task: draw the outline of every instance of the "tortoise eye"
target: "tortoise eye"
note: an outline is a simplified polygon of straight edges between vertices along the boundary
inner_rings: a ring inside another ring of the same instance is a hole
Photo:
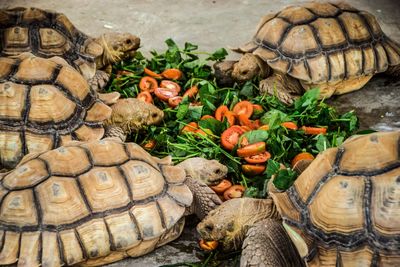
[[[126,44],[130,45],[131,43],[132,45],[132,41],[129,39],[127,39],[126,42]]]

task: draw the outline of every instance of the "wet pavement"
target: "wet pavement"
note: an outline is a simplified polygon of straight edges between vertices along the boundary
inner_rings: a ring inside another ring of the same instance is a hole
[[[237,46],[246,42],[251,38],[260,17],[268,13],[277,11],[288,4],[301,1],[280,0],[270,0],[266,1],[254,0],[187,0],[183,1],[175,0],[121,0],[117,1],[107,0],[98,1],[92,0],[76,0],[60,1],[38,0],[0,0],[0,8],[22,6],[35,6],[41,8],[56,10],[66,14],[75,25],[84,32],[94,36],[110,31],[129,32],[136,34],[142,38],[142,44],[141,51],[147,52],[153,49],[160,50],[165,50],[164,40],[171,37],[181,46],[187,41],[199,45],[199,49],[203,51],[213,51],[220,47]],[[327,101],[343,112],[355,110],[360,119],[362,129],[388,130],[395,129],[400,129],[400,79],[381,75],[377,75],[361,90],[333,98]],[[197,245],[197,235],[192,221],[185,229],[180,238],[164,246],[149,254],[136,259],[127,259],[107,266],[111,267],[130,266],[149,267],[188,262],[198,262],[203,256]],[[348,2],[358,8],[369,11],[377,17],[385,33],[396,41],[400,41],[400,4],[398,0],[353,0]],[[231,58],[237,57],[231,53]],[[233,262],[225,265],[232,266]]]

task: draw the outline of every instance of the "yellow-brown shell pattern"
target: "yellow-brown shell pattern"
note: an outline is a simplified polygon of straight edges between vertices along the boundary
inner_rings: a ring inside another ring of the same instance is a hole
[[[95,67],[95,61],[94,57],[98,56],[103,52],[101,47],[97,45],[95,50],[92,49],[93,39],[89,37],[74,26],[64,14],[32,7],[27,8],[23,7],[7,9],[0,10],[0,56],[11,56],[18,55],[24,52],[29,52],[35,55],[46,58],[55,56],[59,56],[65,59],[70,65],[84,73],[94,75]]]
[[[263,17],[260,22],[252,41],[240,48],[244,52],[253,52],[267,62],[269,66],[276,70],[308,83],[318,84],[328,82],[335,82],[351,78],[383,72],[390,66],[400,65],[400,45],[389,38],[383,33],[375,17],[368,12],[358,10],[344,3],[323,3],[313,2],[288,7],[277,13]]]
[[[47,59],[36,57],[28,53],[24,53],[15,58],[1,57],[0,62],[0,167],[5,168],[13,168],[22,158],[27,153],[37,153],[58,147],[71,140],[99,140],[104,134],[103,121],[111,117],[111,108],[101,102],[83,77],[79,73],[60,58],[51,58]]]
[[[400,136],[400,132],[382,132],[352,138],[345,142],[341,147],[328,149],[317,157],[313,162],[299,177],[291,188],[285,192],[274,192],[272,195],[285,223],[304,240],[307,248],[303,251],[310,266],[353,266],[356,261],[363,266],[400,266]]]
[[[183,228],[183,216],[186,208],[192,204],[192,194],[184,182],[186,178],[185,171],[150,155],[138,145],[133,143],[124,143],[108,138],[100,141],[84,142],[73,142],[65,146],[24,159],[13,171],[4,176],[0,182],[0,265],[17,263],[27,266],[53,266],[70,265],[85,262],[89,265],[98,265],[109,262],[111,258],[119,259],[130,256],[137,256],[147,253],[157,247],[178,237]]]

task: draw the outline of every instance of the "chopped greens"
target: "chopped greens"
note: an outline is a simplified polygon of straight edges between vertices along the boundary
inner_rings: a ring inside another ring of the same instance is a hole
[[[150,140],[156,140],[156,146],[149,151],[152,155],[160,157],[171,155],[175,164],[191,157],[203,157],[209,159],[216,159],[227,166],[229,170],[229,178],[235,183],[240,183],[246,187],[245,196],[254,197],[266,197],[268,180],[275,174],[274,184],[279,189],[287,189],[295,180],[297,175],[290,167],[290,162],[294,156],[301,152],[306,151],[315,155],[331,147],[338,146],[358,129],[358,119],[352,110],[342,115],[322,100],[318,100],[319,93],[318,89],[309,90],[291,106],[285,106],[274,96],[259,95],[258,88],[258,80],[248,81],[242,85],[236,84],[231,88],[226,87],[222,88],[217,85],[212,72],[211,64],[224,59],[227,54],[226,49],[219,49],[213,53],[198,52],[198,46],[187,42],[182,50],[173,40],[169,39],[165,41],[168,47],[163,54],[152,50],[150,58],[145,58],[139,51],[133,59],[121,62],[113,68],[113,78],[108,90],[120,92],[124,97],[135,97],[140,91],[138,84],[140,80],[144,75],[144,67],[154,72],[160,73],[169,68],[176,68],[182,71],[183,77],[176,81],[181,87],[183,92],[194,85],[198,86],[199,92],[193,99],[185,96],[178,106],[174,108],[154,97],[154,104],[164,110],[165,118],[161,125],[148,127],[145,132],[141,132],[131,135],[128,140],[143,144]],[[241,138],[246,137],[249,143],[264,141],[267,145],[267,151],[271,153],[272,157],[267,163],[265,172],[261,175],[250,177],[245,176],[241,171],[243,160],[236,155],[236,149],[228,151],[220,146],[221,133],[229,127],[227,119],[221,121],[211,118],[201,120],[202,116],[209,115],[213,116],[216,109],[222,105],[226,105],[231,111],[235,104],[242,100],[247,100],[254,104],[262,105],[264,111],[255,113],[251,119],[259,118],[261,123],[269,125],[269,130],[254,130],[246,132]],[[327,127],[327,134],[310,135],[301,130],[300,126]],[[198,134],[191,132],[181,133],[182,128],[190,122],[197,122],[199,127],[206,134]],[[291,130],[282,126],[282,122],[295,122],[300,130]],[[290,168],[283,170],[279,168],[280,163]]]

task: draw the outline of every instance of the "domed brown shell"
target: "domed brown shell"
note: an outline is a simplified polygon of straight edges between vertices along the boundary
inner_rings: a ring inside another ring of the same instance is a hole
[[[41,152],[55,148],[70,140],[99,140],[104,134],[103,121],[111,117],[111,108],[101,102],[82,76],[62,59],[57,57],[48,59],[36,57],[28,53],[26,53],[14,58],[0,57],[0,164],[2,168],[13,168],[25,154]]]
[[[357,77],[370,75],[385,71],[388,67],[400,64],[400,45],[394,42],[383,33],[375,17],[368,12],[358,10],[344,3],[324,3],[312,2],[288,7],[275,14],[268,15],[262,18],[252,41],[238,49],[242,52],[251,52],[265,60],[270,67],[307,83],[318,84],[329,82],[335,82]]]
[[[193,198],[190,190],[184,183],[186,176],[182,168],[170,165],[165,161],[153,157],[138,145],[133,143],[124,143],[108,138],[100,141],[82,142],[74,142],[62,147],[33,156],[28,156],[11,172],[4,176],[0,182],[0,265],[18,262],[25,266],[52,266],[71,265],[83,262],[89,265],[100,265],[130,256],[135,257],[149,252],[155,248],[178,237],[183,229],[183,217],[186,207],[190,206]]]
[[[381,132],[351,138],[338,148],[331,148],[320,154],[299,177],[291,188],[285,192],[280,192],[273,188],[271,194],[283,219],[285,226],[293,240],[301,255],[308,261],[310,266],[400,266],[400,132]]]
[[[46,58],[55,56],[59,56],[65,59],[70,65],[79,70],[84,74],[86,79],[93,77],[96,69],[94,57],[101,55],[103,51],[102,47],[93,41],[93,39],[77,29],[64,14],[54,12],[31,7],[29,8],[19,7],[17,8],[0,10],[0,46],[1,56],[7,56],[18,55],[24,52],[29,52],[35,55]]]

